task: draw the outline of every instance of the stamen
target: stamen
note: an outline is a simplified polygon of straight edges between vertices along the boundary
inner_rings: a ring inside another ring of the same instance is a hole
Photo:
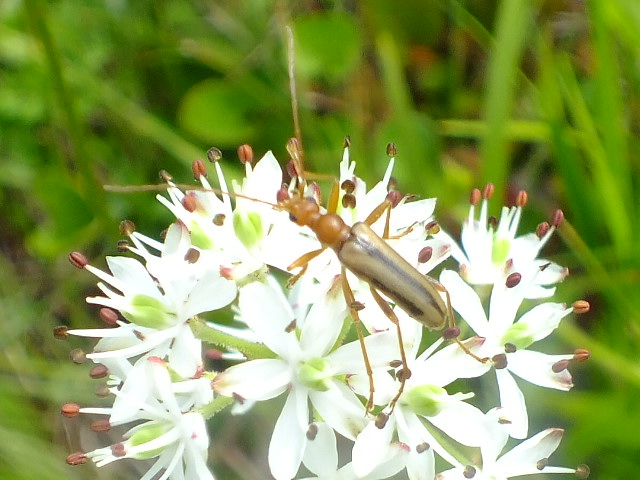
[[[313,423],[309,425],[309,426],[306,433],[306,438],[310,441],[314,441],[318,433],[318,428],[317,424]]]
[[[552,365],[552,371],[555,373],[559,373],[567,369],[567,368],[569,364],[569,360],[564,359],[556,362]]]
[[[548,465],[549,461],[549,459],[548,458],[544,458],[539,460],[536,462],[536,468],[541,471]]]
[[[497,370],[506,368],[508,363],[506,354],[497,354],[492,357],[492,361],[494,365],[494,366]]]
[[[88,262],[88,261],[85,255],[79,252],[72,252],[68,257],[71,264],[77,268],[82,269],[83,269],[87,266]]]
[[[72,362],[79,365],[85,363],[87,359],[86,354],[82,349],[78,348],[73,350],[69,353],[69,357]]]
[[[192,248],[187,249],[189,250],[185,253],[184,259],[187,263],[191,264],[195,264],[198,260],[200,257],[200,251],[192,247]]]
[[[479,189],[475,188],[471,191],[471,192],[469,201],[471,205],[475,206],[479,205],[479,204],[481,200],[481,193]]]
[[[133,234],[136,230],[136,226],[135,226],[134,222],[133,222],[129,220],[124,220],[120,222],[119,227],[119,231],[121,235],[129,236]]]
[[[355,183],[351,180],[348,179],[343,181],[340,187],[343,190],[348,194],[352,194],[354,192],[355,188]]]
[[[402,199],[402,195],[399,191],[391,189],[388,193],[385,199],[391,203],[391,207],[394,208],[399,204]]]
[[[114,457],[122,457],[126,456],[126,449],[123,443],[117,443],[112,446],[111,451]]]
[[[226,215],[221,213],[215,215],[212,220],[212,223],[217,226],[222,226],[224,223],[225,218],[226,220]]]
[[[294,331],[297,323],[295,319],[293,319],[285,328],[284,330],[286,333],[290,333]]]
[[[186,210],[191,213],[195,211],[198,207],[198,203],[197,198],[194,192],[188,192],[183,198],[181,203],[185,209]]]
[[[417,445],[416,448],[416,452],[418,453],[422,453],[429,450],[430,448],[430,447],[429,443],[425,442],[422,443]]]
[[[397,147],[395,143],[391,142],[392,143],[388,143],[386,149],[387,156],[392,157],[398,156],[397,155]]]
[[[577,314],[584,314],[590,311],[590,303],[584,300],[577,300],[572,304],[573,312]]]
[[[76,403],[66,403],[62,405],[61,410],[62,415],[68,418],[73,418],[79,415],[80,411],[80,406]]]
[[[476,468],[470,465],[466,465],[464,469],[463,474],[464,478],[469,479],[475,477],[476,473]]]
[[[349,135],[348,135],[344,137],[343,148],[349,148],[351,145],[351,140]]]
[[[204,162],[200,159],[196,159],[198,160],[193,161],[191,166],[192,170],[192,172],[196,181],[200,180],[200,177],[205,177],[205,179],[208,175]]]
[[[63,325],[62,326],[58,326],[54,327],[53,331],[53,335],[55,339],[62,340],[66,340],[68,337],[68,327]]]
[[[159,175],[160,180],[165,183],[168,183],[172,181],[173,180],[173,176],[168,172],[165,170],[160,170]]]
[[[99,318],[106,324],[112,326],[116,326],[118,321],[118,316],[117,312],[110,308],[104,307],[99,310]]]
[[[437,221],[433,220],[435,221],[428,222],[425,226],[425,230],[428,235],[434,235],[440,232],[440,227]]]
[[[75,452],[71,454],[66,458],[66,463],[71,466],[75,466],[80,465],[87,463],[88,458],[87,457],[85,453],[81,452]]]
[[[107,420],[99,420],[94,422],[93,422],[90,427],[93,432],[99,433],[103,433],[107,432],[111,430],[111,425],[109,421]]]
[[[421,263],[426,263],[432,258],[433,252],[433,248],[430,246],[426,246],[421,249],[418,255],[418,262]]]
[[[552,225],[557,228],[561,225],[564,220],[564,215],[562,210],[558,209],[559,210],[556,210],[552,218]]]
[[[589,477],[590,473],[590,469],[586,464],[582,464],[578,466],[576,470],[576,476],[581,479],[585,479]]]
[[[506,287],[509,288],[513,288],[519,284],[522,278],[521,274],[516,272],[515,272],[507,276],[505,283]]]
[[[215,147],[211,147],[207,152],[206,154],[208,159],[211,163],[215,163],[221,160],[223,155],[222,154],[221,150]]]
[[[239,158],[242,164],[251,164],[254,159],[254,153],[252,147],[248,144],[243,144],[238,147],[237,152]]]
[[[512,353],[516,352],[517,348],[513,343],[505,343],[504,347],[505,353]]]
[[[119,240],[117,243],[117,251],[121,253],[124,253],[130,250],[130,243],[126,240]]]
[[[485,186],[482,193],[482,198],[486,200],[490,200],[492,197],[494,193],[495,188],[493,184],[489,183],[485,185]]]
[[[350,193],[346,193],[342,198],[341,203],[343,208],[350,208],[352,209],[356,207],[356,197]]]
[[[528,201],[528,195],[526,191],[524,190],[520,190],[517,195],[516,197],[515,204],[517,207],[524,208],[526,205]]]
[[[536,228],[536,237],[541,238],[545,236],[551,227],[548,222],[541,222]]]
[[[590,351],[586,349],[577,349],[574,351],[574,355],[573,360],[579,363],[582,363],[588,361],[590,357]]]
[[[377,428],[379,429],[383,429],[386,425],[390,417],[386,414],[381,412],[377,415],[374,423]]]

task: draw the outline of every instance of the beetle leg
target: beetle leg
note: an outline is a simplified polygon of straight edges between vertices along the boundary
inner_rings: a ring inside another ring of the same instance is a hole
[[[374,405],[374,393],[375,391],[372,368],[369,359],[364,340],[364,335],[360,318],[358,312],[363,306],[357,302],[348,281],[346,273],[346,268],[343,266],[341,270],[341,278],[344,297],[351,314],[357,332],[358,338],[362,352],[364,365],[369,382],[369,397],[366,406],[365,414],[372,410]]]
[[[301,267],[301,270],[288,280],[287,285],[290,287],[294,285],[301,276],[305,273],[308,266],[308,263],[322,253],[327,247],[311,251],[304,254],[298,258],[286,268],[289,271]]]
[[[392,412],[405,387],[406,380],[411,377],[411,372],[408,366],[404,346],[399,320],[392,308],[388,304],[372,286],[370,289],[372,295],[379,307],[387,317],[396,327],[398,341],[402,364],[402,368],[396,375],[400,382],[400,386],[397,393],[389,404],[389,410],[388,415]]]

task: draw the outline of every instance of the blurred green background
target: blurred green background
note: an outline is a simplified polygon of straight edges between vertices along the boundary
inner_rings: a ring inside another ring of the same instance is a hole
[[[224,151],[223,167],[230,176],[240,174],[235,147],[247,141],[259,155],[270,149],[285,162],[285,141],[294,133],[287,71],[285,25],[293,25],[302,134],[309,171],[335,173],[345,135],[350,134],[359,175],[373,184],[386,168],[385,144],[395,141],[399,153],[395,175],[403,192],[439,197],[437,218],[455,233],[466,213],[469,190],[490,181],[497,186],[493,214],[521,188],[530,193],[522,234],[562,207],[568,220],[543,253],[571,269],[572,275],[557,289],[559,301],[590,300],[591,313],[564,321],[555,339],[538,347],[550,353],[565,353],[579,347],[591,349],[592,360],[573,368],[575,388],[569,393],[526,387],[533,433],[550,426],[567,427],[565,437],[551,464],[572,466],[588,462],[594,479],[634,479],[640,467],[640,354],[639,230],[640,4],[637,0],[549,1],[506,0],[304,1],[245,0],[176,2],[168,0],[2,0],[0,6],[0,436],[0,479],[134,478],[136,465],[102,469],[66,466],[67,453],[110,443],[89,432],[85,420],[66,421],[57,413],[63,401],[98,404],[86,366],[73,365],[67,358],[72,347],[90,348],[90,342],[54,340],[50,332],[55,325],[98,326],[96,309],[85,306],[84,297],[95,292],[95,278],[72,268],[65,257],[72,250],[83,250],[95,266],[104,267],[104,255],[115,254],[119,219],[133,219],[141,231],[156,237],[172,218],[150,193],[124,194],[104,193],[102,184],[156,184],[159,169],[166,169],[180,181],[191,181],[190,163],[213,145]],[[275,402],[256,409],[248,432],[241,427],[248,419],[219,416],[212,427],[212,458],[219,479],[267,478],[264,462]]]

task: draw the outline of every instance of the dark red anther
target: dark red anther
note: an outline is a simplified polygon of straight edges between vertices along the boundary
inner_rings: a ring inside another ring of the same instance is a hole
[[[88,459],[85,453],[83,452],[75,452],[71,454],[66,458],[66,463],[71,466],[76,466],[80,465],[85,464],[87,463]]]
[[[71,253],[70,253],[68,258],[69,258],[70,263],[77,268],[82,269],[83,269],[87,266],[88,262],[88,261],[85,255],[79,252],[73,252]]]
[[[187,263],[191,264],[195,264],[198,260],[200,257],[200,251],[192,247],[188,249],[188,250],[185,254],[184,259]]]
[[[582,314],[586,313],[590,311],[590,305],[588,301],[582,300],[578,300],[572,303],[573,312],[577,314]]]
[[[554,212],[552,219],[552,225],[557,228],[561,225],[564,220],[564,215],[562,210],[559,209]]]
[[[426,263],[432,258],[433,252],[433,248],[430,246],[426,246],[421,249],[418,255],[418,262],[421,263]]]
[[[294,319],[286,326],[284,331],[287,333],[290,333],[294,331],[297,325],[297,323],[295,319]]]
[[[300,176],[297,171],[296,164],[293,160],[290,160],[286,165],[286,169],[288,174],[290,178],[297,178]]]
[[[53,337],[59,340],[65,340],[69,337],[68,331],[68,327],[66,326],[55,326],[53,330]]]
[[[215,147],[212,147],[207,151],[206,156],[207,154],[207,159],[212,163],[213,163],[217,162],[222,159],[222,154],[221,150]]]
[[[542,222],[537,226],[536,231],[536,236],[539,238],[543,238],[548,232],[550,228],[550,226],[548,222]]]
[[[586,349],[577,349],[574,351],[574,355],[573,360],[579,363],[582,363],[588,361],[590,357],[590,351]]]
[[[343,195],[341,202],[343,208],[350,208],[352,209],[356,207],[356,198],[353,194],[347,193]]]
[[[340,188],[348,194],[352,194],[354,192],[355,188],[355,184],[352,180],[346,179],[348,180],[344,180],[340,186]]]
[[[183,198],[181,203],[187,212],[193,212],[197,209],[198,205],[198,200],[196,195],[195,192],[188,192]]]
[[[397,147],[395,143],[392,142],[387,144],[386,151],[387,156],[392,157],[398,156],[397,155]]]
[[[476,474],[476,468],[470,465],[466,465],[463,471],[463,477],[466,479],[472,479]]]
[[[494,185],[491,183],[489,183],[485,185],[485,186],[482,193],[482,198],[486,200],[489,200],[493,196],[495,189]]]
[[[192,162],[191,166],[193,175],[194,175],[194,179],[198,181],[201,177],[205,177],[205,179],[208,175],[205,164],[204,163],[201,159],[196,159],[196,160]]]
[[[135,226],[134,222],[133,222],[129,220],[124,220],[120,222],[119,227],[119,233],[122,235],[129,236],[133,234],[136,230],[136,226]]]
[[[434,220],[429,222],[425,225],[425,230],[428,235],[434,235],[438,233],[439,233],[440,229],[438,222]]]
[[[276,196],[277,203],[281,204],[289,200],[290,200],[291,197],[289,193],[287,185],[283,184],[279,190],[277,191]]]
[[[506,368],[508,363],[507,359],[507,355],[502,353],[500,354],[494,355],[491,359],[495,369],[502,369]]]
[[[512,353],[516,352],[517,348],[513,343],[505,343],[504,347],[505,353]]]
[[[377,415],[374,423],[375,423],[376,428],[381,429],[383,429],[386,425],[390,417],[386,414],[381,412]]]
[[[79,349],[74,349],[69,352],[69,357],[72,362],[79,365],[85,363],[87,359],[86,354],[83,350],[78,348]]]
[[[122,443],[118,443],[113,445],[112,444],[111,451],[114,457],[122,457],[126,456],[126,449],[124,444]]]
[[[507,276],[505,283],[506,287],[509,288],[513,288],[519,284],[522,278],[521,274],[516,272],[514,272]]]
[[[110,308],[104,307],[99,310],[99,318],[106,324],[112,326],[117,326],[118,319],[118,315],[116,311]]]
[[[111,430],[111,425],[109,421],[107,420],[100,420],[92,422],[90,427],[93,432],[99,433],[103,433],[107,432]]]
[[[482,198],[480,190],[476,188],[474,188],[471,192],[469,201],[471,205],[478,206]]]
[[[307,431],[306,432],[306,436],[307,440],[311,441],[315,440],[316,437],[318,433],[318,427],[316,423],[311,423],[308,427]]]
[[[254,153],[252,147],[248,144],[243,144],[238,147],[237,152],[239,158],[242,164],[252,163],[254,158]]]
[[[569,364],[569,360],[564,359],[556,362],[552,365],[552,371],[555,373],[559,373],[567,369],[567,368]]]
[[[102,364],[99,364],[95,366],[90,370],[89,375],[92,379],[99,379],[104,378],[109,375],[109,370],[106,366]]]
[[[62,405],[61,410],[62,415],[68,418],[73,418],[79,415],[80,411],[80,406],[76,403],[64,403],[66,404]]]
[[[526,205],[528,201],[528,195],[526,191],[524,190],[520,190],[517,195],[516,197],[515,204],[517,207],[524,208]]]
[[[394,190],[392,189],[387,193],[386,200],[390,202],[391,203],[391,207],[394,208],[399,204],[402,199],[402,195],[398,190]]]
[[[443,333],[443,338],[446,340],[451,340],[457,338],[460,334],[460,329],[457,327],[450,327],[446,329],[445,329]]]

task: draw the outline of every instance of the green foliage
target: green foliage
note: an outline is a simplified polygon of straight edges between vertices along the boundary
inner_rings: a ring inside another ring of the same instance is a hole
[[[294,134],[288,82],[285,25],[291,24],[295,40],[295,68],[307,170],[332,173],[340,157],[343,137],[350,134],[359,175],[373,183],[386,168],[385,144],[395,142],[399,151],[396,174],[401,191],[439,198],[437,216],[453,232],[463,217],[469,190],[491,180],[496,186],[496,197],[510,199],[520,188],[529,190],[528,230],[561,207],[569,221],[559,230],[562,241],[549,246],[545,254],[571,269],[572,275],[558,290],[563,300],[590,299],[593,311],[562,327],[563,344],[547,346],[556,354],[584,346],[593,352],[591,361],[575,370],[575,390],[569,394],[548,395],[542,388],[531,392],[540,408],[531,416],[542,420],[530,430],[567,425],[567,448],[560,448],[554,463],[590,463],[594,479],[636,478],[638,443],[629,427],[639,422],[633,405],[640,389],[639,317],[640,143],[637,138],[640,115],[640,6],[636,0],[573,2],[508,0],[374,2],[173,1],[135,1],[7,0],[0,3],[0,239],[2,346],[0,350],[2,438],[11,439],[0,447],[0,478],[117,478],[118,467],[104,472],[64,466],[64,454],[89,444],[61,431],[58,404],[75,399],[92,405],[91,383],[78,380],[85,367],[70,367],[65,357],[73,345],[53,340],[49,332],[55,324],[93,325],[82,298],[94,290],[94,278],[71,268],[63,257],[72,249],[84,250],[96,266],[104,267],[104,254],[116,254],[117,221],[129,217],[144,232],[156,237],[171,218],[149,193],[117,194],[103,192],[102,184],[156,184],[158,170],[167,169],[180,181],[190,181],[189,164],[213,145],[223,149],[222,167],[232,176],[240,170],[234,148],[248,141],[259,156],[271,148],[284,164],[286,139]],[[225,478],[252,478],[250,462],[234,462],[221,451],[215,454]],[[213,434],[213,449],[232,448],[235,433],[229,427]]]

